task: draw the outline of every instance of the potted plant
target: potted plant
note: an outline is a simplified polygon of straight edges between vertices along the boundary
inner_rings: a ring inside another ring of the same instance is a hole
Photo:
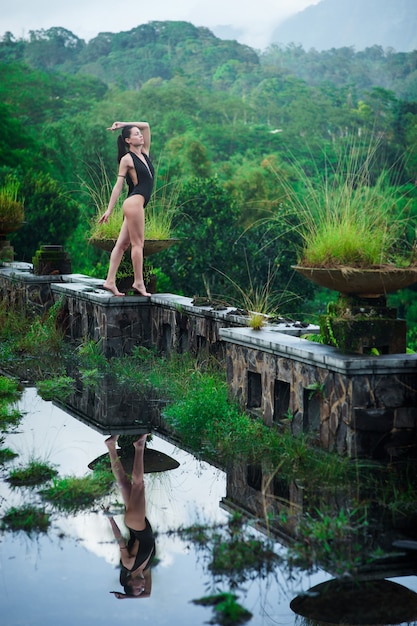
[[[131,261],[124,255],[116,275],[116,282],[119,289],[123,292],[127,293],[132,290],[133,274]],[[157,292],[156,285],[156,274],[151,262],[147,259],[144,259],[143,274],[146,290],[152,294]]]
[[[10,244],[6,239],[7,235],[19,229],[24,224],[24,201],[19,195],[20,183],[14,176],[8,176],[0,190],[0,260],[13,260],[13,249]]]
[[[297,191],[285,180],[281,180],[292,215],[296,220],[295,230],[300,234],[301,242],[297,264],[293,268],[315,283],[345,294],[380,295],[405,287],[417,281],[417,271],[414,242],[406,239],[411,224],[406,216],[406,201],[404,191],[390,183],[390,171],[384,171],[373,181],[372,166],[376,148],[369,148],[361,162],[358,147],[353,145],[344,156],[339,157],[336,167],[332,168],[327,161],[324,167],[324,173],[313,178],[306,175],[300,166],[296,166],[296,174],[301,182],[302,192]]]
[[[406,216],[408,207],[403,189],[390,183],[390,171],[383,171],[374,179],[372,166],[376,148],[369,148],[362,160],[357,156],[360,152],[357,146],[352,146],[333,170],[326,161],[323,175],[311,179],[298,167],[299,179],[302,185],[302,194],[297,193],[284,179],[284,187],[296,224],[291,226],[299,233],[301,241],[297,264],[292,268],[316,284],[339,292],[339,301],[328,305],[328,313],[320,319],[321,334],[325,342],[348,351],[378,353],[406,352],[405,321],[395,319],[396,311],[386,306],[386,294],[417,282],[417,269],[415,253],[415,242],[410,240],[410,221]]]

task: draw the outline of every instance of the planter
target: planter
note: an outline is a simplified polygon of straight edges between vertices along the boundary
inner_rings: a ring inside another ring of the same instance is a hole
[[[159,451],[145,447],[144,454],[144,473],[148,473],[165,472],[179,467],[179,462],[165,454]],[[133,470],[134,453],[134,449],[132,445],[128,445],[118,448],[118,455],[124,469],[127,474],[131,475]],[[108,453],[106,453],[89,463],[88,467],[93,470],[98,466],[103,469],[105,468],[111,471],[110,461]]]
[[[303,266],[292,266],[294,270],[301,274],[306,278],[316,284],[347,295],[358,295],[364,297],[372,298],[387,294],[409,286],[417,282],[417,267],[399,268],[386,266],[381,268],[363,269],[350,267],[330,268],[311,268]]]
[[[24,222],[22,221],[16,221],[0,220],[0,261],[10,262],[14,260],[14,250],[10,243],[6,238],[7,235],[18,230],[23,226]]]
[[[180,242],[180,239],[155,240],[145,239],[143,257],[147,257],[151,255],[162,251]],[[116,239],[104,239],[90,238],[88,242],[96,247],[107,252],[111,252],[116,242]]]
[[[0,218],[0,237],[16,231],[20,229],[24,224],[24,222],[22,221],[15,221],[1,220]]]
[[[132,285],[134,281],[134,276],[132,272],[132,275],[121,278],[117,278],[116,281],[118,289],[122,292],[124,292],[129,296],[128,292],[132,290]],[[157,282],[155,274],[151,274],[149,278],[144,277],[144,281],[146,290],[152,294],[157,293]]]
[[[62,245],[43,245],[36,252],[32,259],[34,275],[45,275],[58,274],[62,275],[67,274],[71,274],[72,270],[72,264]]]
[[[389,580],[359,580],[349,581],[331,580],[311,588],[308,593],[298,596],[291,601],[290,606],[295,613],[315,623],[328,624],[362,625],[367,624],[397,624],[414,622],[417,617],[417,594],[405,587]]]

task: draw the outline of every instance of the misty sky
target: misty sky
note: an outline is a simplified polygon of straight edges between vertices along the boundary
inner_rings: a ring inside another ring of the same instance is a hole
[[[240,0],[125,0],[119,3],[112,0],[72,0],[65,2],[54,2],[50,0],[6,0],[2,5],[0,20],[0,37],[8,30],[17,38],[27,37],[30,30],[46,29],[58,26],[69,30],[82,39],[89,40],[100,32],[114,32],[127,31],[139,25],[155,20],[182,20],[190,22],[197,26],[205,26],[211,29],[228,24],[236,30],[233,38],[256,49],[264,49],[270,42],[270,35],[280,21],[312,4],[317,4],[320,0],[254,0],[247,2]]]

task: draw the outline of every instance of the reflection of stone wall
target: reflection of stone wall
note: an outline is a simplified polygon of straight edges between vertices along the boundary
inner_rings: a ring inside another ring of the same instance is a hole
[[[328,488],[324,485],[311,485],[295,479],[288,482],[280,478],[279,467],[272,470],[263,466],[250,467],[241,462],[235,462],[227,470],[226,496],[222,501],[222,507],[232,511],[240,511],[254,518],[258,528],[272,533],[282,544],[291,546],[295,540],[300,538],[299,525],[308,511],[314,520],[317,510],[336,517],[342,510],[354,512],[358,502],[358,484],[334,486]],[[349,562],[353,564],[354,555],[375,554],[379,550],[384,552],[385,556],[360,566],[359,574],[371,578],[416,575],[416,565],[414,551],[395,549],[394,541],[408,537],[415,537],[416,519],[415,511],[411,509],[408,514],[387,515],[386,505],[380,507],[374,502],[368,513],[368,524],[365,532],[359,534],[354,531],[354,524],[350,531],[347,524],[343,535],[332,537],[333,554],[348,555]],[[321,566],[328,568],[329,560]],[[378,482],[378,475],[374,475],[374,479]],[[315,553],[311,546],[312,558]]]
[[[238,400],[242,407],[261,417],[267,425],[280,424],[291,429],[293,433],[308,432],[324,448],[354,457],[369,457],[384,459],[405,455],[415,455],[417,451],[417,358],[413,355],[366,357],[362,355],[343,354],[335,348],[313,344],[305,340],[263,331],[257,334],[251,331],[223,329],[220,336],[227,342],[226,371],[231,394]]]
[[[98,380],[92,387],[78,381],[77,388],[61,405],[71,414],[104,434],[150,432],[161,427],[162,420],[161,413],[163,403],[149,395],[141,396],[137,390],[130,392],[124,387],[117,387],[113,380],[106,377]]]

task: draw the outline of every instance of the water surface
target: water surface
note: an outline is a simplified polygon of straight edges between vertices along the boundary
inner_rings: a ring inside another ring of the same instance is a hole
[[[152,567],[152,590],[150,598],[118,600],[110,591],[122,591],[119,581],[119,551],[113,537],[108,519],[98,505],[86,512],[75,514],[53,513],[52,524],[48,533],[29,536],[22,532],[2,531],[0,535],[0,600],[1,624],[5,626],[108,625],[137,624],[197,626],[209,623],[213,609],[194,605],[191,600],[210,594],[229,590],[228,580],[215,580],[208,570],[208,554],[169,531],[201,523],[213,525],[226,522],[229,514],[222,506],[222,500],[226,495],[226,477],[222,471],[198,460],[166,439],[154,433],[149,447],[169,455],[180,464],[175,470],[145,474],[147,515],[157,535],[156,540],[158,563]],[[17,406],[26,413],[17,430],[6,435],[4,445],[20,454],[16,460],[3,466],[0,487],[0,514],[13,505],[36,501],[36,489],[19,488],[11,490],[5,479],[12,466],[27,464],[30,459],[46,461],[56,466],[61,476],[82,476],[89,472],[88,463],[106,452],[105,436],[54,404],[41,399],[33,388],[27,388]],[[255,578],[242,584],[236,592],[240,603],[253,614],[250,626],[291,626],[305,622],[290,609],[290,603],[297,595],[332,577],[321,570],[312,576],[299,572],[288,573],[288,569],[278,565],[272,574],[263,579]],[[117,489],[103,502],[117,512],[116,519],[123,529],[122,500]],[[417,592],[415,576],[395,579],[401,584]],[[277,543],[275,547],[278,554],[285,556],[285,549]]]

